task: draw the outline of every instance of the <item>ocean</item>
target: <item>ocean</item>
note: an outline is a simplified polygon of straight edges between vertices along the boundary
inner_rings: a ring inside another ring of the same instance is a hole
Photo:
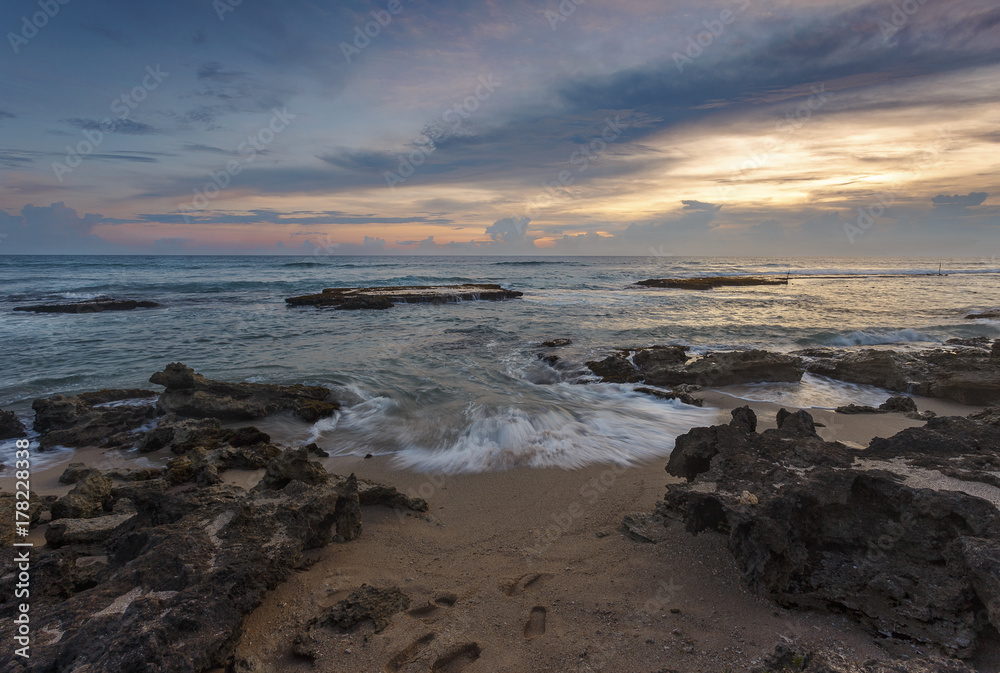
[[[32,398],[106,388],[149,387],[148,377],[170,362],[182,362],[211,378],[238,381],[317,384],[331,388],[344,407],[340,415],[311,425],[287,418],[266,419],[256,425],[291,444],[315,440],[333,454],[392,454],[400,467],[432,472],[486,471],[523,466],[573,468],[594,463],[637,463],[668,455],[677,435],[714,420],[715,411],[647,397],[627,385],[589,383],[583,363],[621,347],[687,343],[695,352],[756,347],[785,352],[812,346],[924,345],[958,337],[1000,337],[998,322],[964,319],[969,312],[1000,308],[1000,263],[992,259],[648,257],[0,256],[0,405],[30,422]],[[474,283],[495,283],[524,292],[523,298],[510,301],[399,305],[386,311],[339,311],[287,307],[283,298],[335,287]],[[728,391],[746,399],[779,400],[799,406],[829,408],[850,402],[879,403],[887,392],[806,376],[801,383],[746,386]],[[646,278],[758,274],[790,277],[791,284],[698,291],[641,288],[633,283]],[[128,312],[73,315],[12,312],[14,306],[91,299],[100,296],[158,301],[162,307]],[[541,340],[571,338],[572,346],[552,351],[562,358],[555,368],[538,359]]]

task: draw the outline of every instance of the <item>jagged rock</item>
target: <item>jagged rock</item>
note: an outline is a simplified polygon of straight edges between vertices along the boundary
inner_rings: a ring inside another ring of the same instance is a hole
[[[346,542],[357,538],[362,530],[362,523],[361,508],[358,489],[358,482],[356,476],[352,473],[346,480],[336,486],[339,498],[335,512],[336,524],[336,533],[334,540],[338,542]]]
[[[755,412],[748,406],[744,406],[731,411],[732,420],[729,424],[747,433],[751,433],[756,432],[757,426],[757,418]]]
[[[822,649],[814,651],[795,646],[778,645],[773,653],[764,659],[763,666],[751,669],[751,673],[781,673],[790,671],[810,673],[973,673],[973,669],[958,660],[935,657],[899,659],[887,661],[871,661],[860,663],[851,661],[841,654],[827,649]]]
[[[548,348],[556,348],[568,346],[572,344],[572,340],[567,338],[560,338],[542,342],[541,345]]]
[[[653,368],[646,372],[645,381],[650,384],[671,386],[682,384],[693,384],[701,386],[721,386],[760,382],[795,382],[800,380],[803,372],[803,362],[801,358],[758,350],[722,352],[713,353],[682,367],[668,366]]]
[[[352,629],[362,622],[369,620],[373,622],[376,632],[380,632],[389,626],[394,615],[409,608],[411,601],[407,595],[395,587],[379,588],[363,584],[360,588],[354,591],[345,599],[339,602],[323,617],[315,622],[321,626],[334,626],[347,630]]]
[[[1000,358],[1000,339],[993,342],[991,350],[991,358]]]
[[[687,393],[674,391],[670,392],[644,387],[638,387],[635,391],[663,399],[670,400],[678,400],[685,404],[700,407],[704,405],[704,400],[693,396]]]
[[[25,437],[27,434],[25,427],[18,417],[14,412],[0,410],[0,440],[4,440]]]
[[[788,278],[737,276],[711,276],[707,277],[677,278],[651,279],[639,281],[635,285],[659,288],[699,290],[709,290],[721,287],[737,287],[771,285],[788,285]]]
[[[112,300],[91,300],[80,302],[61,304],[22,306],[14,307],[13,311],[19,311],[39,313],[91,313],[111,311],[127,311],[139,308],[151,308],[159,306],[157,302],[130,300]]]
[[[429,508],[427,503],[424,499],[417,497],[410,497],[399,492],[396,488],[361,478],[358,482],[359,501],[362,506],[381,505],[389,507],[405,509],[421,512],[426,512]],[[345,478],[335,474],[334,478],[339,484]]]
[[[593,373],[602,378],[603,382],[618,383],[629,383],[642,381],[643,377],[640,371],[627,360],[627,353],[620,352],[609,356],[599,361],[590,361],[585,364]]]
[[[744,442],[748,433],[755,432],[757,423],[756,415],[748,405],[732,411],[733,418],[728,425],[695,428],[677,438],[666,468],[671,475],[693,481],[697,475],[708,471],[721,446]]]
[[[308,452],[305,448],[285,449],[276,459],[269,462],[266,467],[266,472],[260,483],[254,488],[258,490],[280,490],[293,481],[300,481],[310,484],[324,484],[330,482],[331,476],[320,463],[310,460]]]
[[[835,413],[850,415],[873,414],[879,414],[884,412],[879,409],[868,405],[857,405],[853,404],[837,407]]]
[[[443,304],[463,301],[484,300],[496,301],[521,297],[523,293],[505,289],[495,284],[465,284],[445,286],[410,286],[355,288],[334,288],[324,289],[321,293],[288,298],[284,301],[292,306],[315,306],[319,308],[332,307],[336,308],[357,309],[373,308],[378,309],[390,308],[395,303],[424,303]]]
[[[98,516],[104,512],[105,505],[109,505],[112,487],[112,480],[96,470],[92,469],[84,473],[77,475],[76,484],[72,491],[54,502],[51,507],[52,520],[63,518],[78,519],[84,519]]]
[[[164,370],[153,375],[149,381],[163,386],[167,389],[160,397],[157,404],[161,411],[194,418],[213,418],[232,421],[257,419],[283,411],[290,412],[309,423],[334,414],[339,407],[338,402],[328,400],[330,393],[328,389],[317,386],[305,386],[300,384],[288,386],[253,383],[232,383],[209,380],[180,363],[170,363]]]
[[[540,353],[536,355],[538,359],[544,362],[551,367],[555,367],[560,359],[557,355]]]
[[[64,518],[53,521],[46,530],[45,534],[46,544],[54,548],[65,546],[78,546],[91,547],[97,545],[103,547],[103,544],[117,528],[132,518],[135,513],[121,513],[82,519],[72,519]],[[103,552],[97,549],[98,554]]]
[[[685,365],[688,359],[688,346],[669,345],[665,346],[655,346],[638,349],[633,356],[633,361],[636,367],[645,374],[657,368],[666,366]]]
[[[813,361],[806,366],[812,373],[853,383],[877,386],[888,390],[944,399],[971,405],[986,405],[1000,402],[1000,359],[990,357],[989,353],[977,349],[951,350],[934,349],[909,353],[902,353],[886,350],[867,349],[845,353],[836,357]]]
[[[67,585],[60,596],[32,595],[32,622],[37,628],[28,671],[164,671],[194,673],[225,665],[239,637],[245,617],[301,562],[303,551],[331,542],[338,494],[330,485],[312,486],[296,481],[281,491],[249,493],[233,486],[197,488],[171,494],[135,488],[136,514],[116,528],[105,541],[108,566],[99,573],[100,582],[82,591]],[[41,549],[33,568],[50,567],[55,560],[68,568],[63,550]],[[4,594],[0,615],[8,620],[17,609],[12,594]],[[0,653],[0,669],[7,670],[14,658],[11,647]]]
[[[1000,559],[1000,512],[992,503],[964,492],[913,487],[906,482],[921,470],[937,469],[944,477],[957,471],[996,470],[1000,461],[1000,427],[961,418],[938,418],[887,439],[874,439],[867,450],[855,450],[805,432],[812,425],[807,413],[786,414],[780,427],[756,434],[734,424],[696,429],[679,438],[667,470],[684,477],[694,473],[695,483],[668,485],[668,494],[656,510],[665,516],[680,517],[691,533],[712,529],[729,536],[729,545],[747,585],[785,606],[845,613],[891,646],[895,637],[938,649],[949,656],[969,657],[989,625],[997,626],[1000,582],[995,570]],[[757,504],[748,503],[743,493],[754,494]]]
[[[17,498],[14,493],[0,492],[0,519],[8,524],[0,528],[0,544],[9,547],[15,540],[15,525],[33,527],[38,524],[41,514],[50,509],[52,503],[56,496],[40,496],[33,492],[29,492],[27,519],[17,516],[16,511],[21,511],[16,509],[18,502],[23,502],[23,498]]]
[[[78,448],[89,446],[112,447],[129,443],[136,431],[156,416],[152,405],[134,405],[110,407],[95,407],[79,397],[59,395],[51,398],[35,399],[32,405],[35,414],[34,429],[41,434],[40,445],[45,448],[59,445]]]
[[[169,447],[175,453],[182,455],[196,446],[216,445],[220,443],[223,432],[220,421],[214,418],[198,419],[181,419],[175,414],[167,414],[160,419],[156,427],[145,434],[138,444],[139,453],[146,453]]]
[[[918,411],[917,405],[912,398],[904,396],[893,396],[879,406],[879,410],[885,412],[908,413],[914,413]]]
[[[154,391],[143,389],[104,389],[104,390],[80,393],[76,396],[88,405],[96,405],[125,400],[142,399],[156,397],[158,393]]]
[[[789,434],[809,436],[817,436],[815,424],[811,415],[807,412],[802,410],[792,413],[783,408],[778,411],[776,418],[777,428],[785,430]]]
[[[329,453],[320,447],[314,442],[309,444],[304,447],[310,455],[314,455],[318,457],[329,457]]]

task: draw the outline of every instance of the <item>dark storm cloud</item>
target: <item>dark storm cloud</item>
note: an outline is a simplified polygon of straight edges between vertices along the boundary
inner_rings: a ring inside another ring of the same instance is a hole
[[[935,196],[932,200],[935,208],[942,209],[960,210],[978,206],[984,203],[989,195],[984,192],[973,192],[966,195],[941,195]]]

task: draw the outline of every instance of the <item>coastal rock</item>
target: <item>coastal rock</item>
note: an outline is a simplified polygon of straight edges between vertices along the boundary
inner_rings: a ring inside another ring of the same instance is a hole
[[[1000,428],[965,418],[938,418],[887,439],[875,439],[867,450],[855,450],[808,433],[811,420],[805,412],[784,415],[780,428],[752,433],[743,422],[694,430],[678,439],[667,470],[694,482],[670,485],[658,513],[683,520],[689,533],[713,530],[725,534],[746,584],[784,606],[845,613],[892,647],[895,638],[936,648],[948,656],[970,657],[985,630],[996,625],[1000,586],[995,570],[1000,554],[1000,513],[993,503],[959,490],[922,487],[961,477],[963,468],[995,469],[1000,456]],[[752,493],[757,505],[743,496]]]
[[[589,361],[585,365],[605,382],[614,383],[630,383],[642,381],[643,377],[641,373],[628,359],[628,353],[619,352],[611,355],[599,361]]]
[[[464,284],[443,286],[404,286],[357,288],[334,288],[324,289],[321,293],[287,298],[286,303],[292,306],[314,306],[319,308],[332,307],[346,310],[363,309],[383,309],[390,308],[397,303],[427,303],[440,304],[479,300],[502,300],[520,297],[523,293],[505,289],[495,284]]]
[[[93,300],[81,302],[58,304],[23,306],[14,307],[14,311],[41,313],[92,313],[112,311],[128,311],[140,308],[152,308],[160,305],[153,301],[119,300],[109,299],[107,300]]]
[[[330,475],[321,464],[310,459],[307,449],[303,448],[294,449],[286,449],[275,459],[269,462],[266,467],[266,472],[260,483],[256,486],[254,490],[280,490],[293,481],[299,481],[313,485],[325,484],[330,482]]]
[[[904,353],[886,350],[867,349],[843,353],[835,357],[813,360],[806,367],[811,373],[853,383],[877,386],[888,390],[944,399],[971,405],[986,405],[1000,403],[1000,358],[992,358],[989,352],[977,349],[948,350],[936,349]]]
[[[136,513],[113,529],[104,543],[108,560],[97,584],[79,592],[67,586],[68,597],[33,597],[32,620],[38,629],[28,670],[159,671],[195,673],[215,667],[224,667],[239,636],[244,619],[262,600],[266,592],[285,580],[301,559],[304,550],[328,544],[333,536],[334,513],[339,496],[333,488],[295,482],[281,492],[251,493],[229,486],[194,489],[170,495],[137,492]],[[62,550],[42,550],[38,565],[62,558],[63,572],[71,571],[72,557],[57,556]],[[0,611],[5,618],[14,615],[13,599],[7,598]],[[9,650],[0,655],[0,668],[10,664],[14,654]]]
[[[632,358],[636,367],[645,374],[660,367],[683,365],[687,363],[689,346],[667,345],[665,346],[655,346],[638,349]]]
[[[278,412],[290,412],[309,423],[334,414],[339,408],[339,403],[329,400],[330,390],[317,386],[291,385],[287,386],[255,383],[233,383],[210,380],[196,373],[190,368],[180,363],[170,363],[163,371],[152,375],[149,381],[167,388],[157,402],[158,409],[165,413],[194,418],[213,418],[225,421],[251,420],[265,417]]]
[[[700,407],[704,405],[704,400],[693,396],[687,393],[674,391],[669,392],[646,387],[638,387],[635,391],[662,399],[669,400],[677,400],[685,404]]]
[[[782,673],[791,671],[809,673],[973,673],[974,670],[959,660],[936,657],[900,659],[885,661],[870,661],[863,663],[852,661],[843,655],[830,649],[808,650],[794,645],[790,646],[781,644],[777,646],[772,654],[765,658],[762,666],[751,669],[751,673]]]
[[[28,434],[23,424],[14,412],[0,410],[0,440],[4,440],[24,437]]]
[[[136,439],[138,430],[156,416],[153,405],[127,405],[103,407],[91,405],[78,396],[59,395],[50,398],[34,399],[32,407],[35,412],[34,429],[41,434],[40,443],[43,449],[58,445],[78,448],[92,446],[109,448],[126,445]]]
[[[110,505],[110,499],[112,487],[112,480],[97,470],[91,469],[83,473],[76,474],[75,481],[76,485],[72,491],[54,502],[51,507],[52,519],[68,518],[73,519],[84,519],[98,516],[104,512],[106,505]]]
[[[46,530],[45,535],[46,544],[53,548],[67,546],[82,547],[98,554],[103,553],[103,543],[110,538],[112,534],[117,528],[131,519],[135,513],[124,513],[122,514],[112,514],[84,519],[59,519],[52,522]]]
[[[540,344],[544,347],[549,348],[556,348],[568,346],[572,344],[572,340],[567,338],[558,338],[552,340],[544,341]]]
[[[803,373],[803,362],[801,358],[758,350],[722,352],[713,353],[682,367],[669,366],[653,367],[645,372],[645,382],[654,385],[667,385],[692,384],[702,386],[719,386],[734,385],[758,382],[795,382],[800,380]]]
[[[362,532],[362,519],[357,477],[352,473],[348,478],[335,487],[339,497],[335,513],[336,534],[334,538],[335,542],[344,542],[356,539]]]
[[[334,626],[346,630],[354,629],[358,624],[370,620],[374,625],[376,634],[389,626],[394,615],[409,608],[411,602],[410,598],[396,587],[379,588],[363,584],[345,599],[339,602],[322,618],[315,622],[321,626]]]
[[[650,279],[636,282],[636,285],[660,288],[701,290],[709,290],[720,287],[740,287],[751,286],[788,285],[788,278],[757,277],[713,276],[711,277],[680,278]]]

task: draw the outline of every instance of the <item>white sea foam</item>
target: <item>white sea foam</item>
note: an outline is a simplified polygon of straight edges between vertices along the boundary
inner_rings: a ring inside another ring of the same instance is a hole
[[[828,345],[835,346],[857,346],[915,342],[926,342],[939,343],[940,340],[928,334],[912,329],[904,329],[892,331],[880,332],[876,331],[858,330],[845,335],[836,336],[827,340]]]
[[[887,400],[893,393],[877,387],[850,383],[806,373],[798,383],[758,383],[718,388],[717,390],[742,400],[758,402],[770,402],[800,408],[832,409],[850,404],[877,406]]]

